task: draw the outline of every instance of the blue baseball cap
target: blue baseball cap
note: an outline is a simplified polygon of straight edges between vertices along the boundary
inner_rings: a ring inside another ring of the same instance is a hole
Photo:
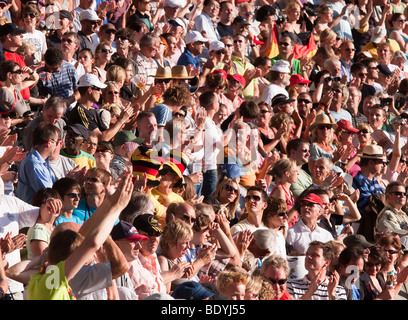
[[[171,296],[176,299],[195,300],[203,300],[205,299],[213,296],[213,293],[205,289],[200,283],[193,281],[185,281],[177,286],[173,292],[172,292]]]

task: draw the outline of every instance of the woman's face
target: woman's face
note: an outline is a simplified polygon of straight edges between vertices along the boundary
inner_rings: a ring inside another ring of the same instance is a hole
[[[223,187],[220,194],[220,200],[224,203],[230,203],[234,201],[237,198],[238,194],[238,185],[235,183],[231,182]]]
[[[398,251],[391,245],[385,245],[387,246],[383,246],[383,248],[386,252],[387,253],[388,263],[392,265],[395,265],[396,261],[398,258]]]
[[[301,10],[299,6],[296,6],[290,10],[287,14],[289,22],[295,22],[299,20],[301,12]]]
[[[131,78],[132,79],[134,75],[133,71],[133,67],[130,63],[125,69],[126,74],[126,78],[125,83],[127,83],[127,84],[131,82]]]
[[[22,81],[22,74],[21,67],[19,66],[15,66],[11,72],[11,79],[10,77],[11,84],[16,85],[21,83]]]
[[[0,121],[0,128],[5,128],[9,129],[11,126],[11,118],[9,114],[3,114],[2,116],[1,114]]]
[[[269,124],[272,117],[272,113],[268,108],[267,106],[263,105],[261,105],[260,108],[260,115],[258,119],[258,123],[259,122],[262,124],[270,125]]]
[[[324,23],[329,23],[333,21],[333,10],[329,9],[320,16],[320,20]]]
[[[330,125],[319,125],[316,130],[317,130],[317,141],[322,141],[328,138],[331,138],[332,136],[332,129]]]
[[[25,13],[23,16],[23,22],[24,26],[36,26],[37,19],[35,14],[33,13]]]
[[[344,145],[349,144],[347,143],[352,143],[355,135],[355,133],[347,131],[343,131],[341,134],[341,144]]]
[[[381,268],[381,264],[377,263],[373,258],[369,256],[367,261],[364,266],[364,271],[368,273],[371,276],[376,276],[380,270]]]
[[[105,89],[105,93],[103,99],[106,102],[104,103],[116,104],[120,104],[120,98],[119,93],[120,95],[120,90],[115,86],[114,85],[110,85]]]
[[[110,61],[113,52],[112,50],[109,46],[105,45],[104,44],[96,54],[98,55],[98,59],[103,62],[107,62]]]
[[[360,143],[361,144],[368,144],[371,140],[371,133],[366,129],[360,129],[360,131],[357,136]]]
[[[268,228],[277,228],[283,226],[285,226],[287,223],[288,217],[287,212],[280,212],[278,213],[273,215],[269,215],[267,218],[266,225]]]
[[[190,238],[186,240],[178,240],[176,245],[170,245],[170,249],[172,253],[171,255],[177,258],[179,258],[185,255],[190,245],[191,238]]]

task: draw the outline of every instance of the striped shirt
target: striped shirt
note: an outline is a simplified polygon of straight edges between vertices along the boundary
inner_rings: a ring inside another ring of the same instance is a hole
[[[299,279],[292,279],[288,280],[287,285],[287,290],[290,295],[293,299],[297,300],[301,299],[303,295],[307,292],[310,286],[311,282],[307,278],[307,276]],[[310,300],[329,300],[328,287],[328,281],[327,279],[322,283],[320,284],[315,292],[311,297]],[[341,286],[336,286],[335,294],[338,300],[347,300],[346,290]]]
[[[357,202],[358,210],[359,208],[360,213],[364,212],[365,207],[368,205],[371,196],[378,193],[381,194],[385,193],[385,189],[382,187],[380,185],[375,177],[371,180],[370,180],[359,171],[353,179],[353,185],[352,185],[354,189],[359,189],[360,196]]]
[[[43,96],[48,94],[53,95],[57,95],[64,99],[68,98],[73,94],[77,87],[78,80],[78,75],[76,70],[74,66],[70,63],[63,61],[62,65],[60,70],[52,73],[50,81],[39,80],[40,86],[43,89],[41,93]]]

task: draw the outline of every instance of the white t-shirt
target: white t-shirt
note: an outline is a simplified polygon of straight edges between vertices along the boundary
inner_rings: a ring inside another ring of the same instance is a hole
[[[0,238],[4,238],[8,232],[11,232],[11,237],[17,236],[19,234],[19,230],[26,227],[32,227],[36,223],[39,213],[39,208],[31,205],[14,196],[4,195],[0,195]],[[16,250],[6,255],[6,259],[11,267],[21,261],[20,250]],[[14,292],[20,292],[24,290],[22,283],[9,279],[9,291]]]
[[[41,31],[37,30],[36,30],[32,33],[27,32],[23,34],[23,40],[27,40],[28,41],[34,45],[36,49],[36,51],[34,54],[36,61],[39,62],[43,60],[43,58],[42,58],[45,53],[47,49],[46,37],[45,36]]]
[[[212,170],[217,169],[217,162],[218,154],[223,151],[223,135],[221,129],[217,127],[213,120],[207,117],[205,122],[204,133],[204,156],[205,166],[206,170]]]

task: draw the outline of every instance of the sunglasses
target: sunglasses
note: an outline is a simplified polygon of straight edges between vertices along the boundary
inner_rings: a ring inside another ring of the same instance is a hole
[[[331,89],[332,92],[338,93],[342,93],[342,90],[338,89]]]
[[[33,19],[37,16],[35,14],[31,13],[27,14],[24,14],[24,18],[31,17],[29,18]]]
[[[192,222],[190,223],[195,223],[196,220],[197,219],[189,216],[190,215],[184,214],[182,217],[183,220],[187,222],[188,221]]]
[[[287,215],[287,212],[282,212],[275,214],[280,217],[285,217],[283,216]]]
[[[238,193],[238,189],[237,189],[230,185],[226,185],[225,188],[228,192],[229,191],[233,192],[237,194]]]
[[[297,99],[297,102],[300,103],[305,103],[306,104],[311,103],[311,101],[307,99]]]
[[[282,46],[286,47],[290,45],[289,43],[285,42],[280,42],[279,45]]]
[[[97,91],[102,91],[102,89],[98,87],[92,86],[91,89]]]
[[[324,130],[325,129],[330,130],[331,128],[331,126],[329,125],[319,125],[318,128],[320,130]]]
[[[128,39],[128,37],[124,36],[118,36],[117,38],[123,41],[129,40]]]
[[[115,95],[120,93],[117,91],[108,91],[107,94],[111,95],[115,94]]]
[[[104,32],[108,34],[116,34],[116,31],[114,30],[105,30]]]
[[[69,43],[67,44],[72,44],[73,42],[74,41],[70,39],[66,39],[64,38],[60,41],[65,42]]]
[[[183,117],[183,119],[186,115],[185,114],[176,112],[176,114],[175,112],[173,116],[176,117]]]
[[[310,152],[310,149],[302,149],[302,151],[301,149],[302,153],[306,153]]]
[[[19,70],[10,71],[11,73],[16,74],[22,74],[23,73],[21,69],[17,69]]]
[[[287,281],[287,279],[282,279],[276,280],[271,278],[267,278],[267,280],[273,284],[277,284],[282,285],[286,283]]]
[[[261,197],[257,195],[249,195],[245,197],[245,198],[246,201],[255,200],[253,201],[257,202],[261,200]]]
[[[156,79],[156,82],[159,83],[166,83],[166,84],[170,83],[171,79]]]
[[[224,54],[226,53],[222,50],[218,50],[220,51],[215,51],[215,54],[218,55]]]
[[[100,52],[107,53],[111,53],[114,52],[110,49],[101,49]]]
[[[361,78],[365,77],[369,74],[365,73],[360,73],[357,75]]]
[[[346,51],[353,52],[357,50],[353,48],[348,48],[344,50]]]
[[[361,129],[363,130],[359,130],[359,134],[367,134],[370,132],[366,129]]]
[[[234,44],[225,44],[225,46],[229,48],[234,46],[232,45]]]
[[[80,198],[80,193],[69,193],[64,195],[68,196],[70,198]]]
[[[259,111],[263,114],[269,113],[270,111],[266,109]]]
[[[395,192],[390,192],[390,194],[393,194],[398,196],[402,196],[406,197],[407,193],[405,192],[397,191],[393,191]]]
[[[400,159],[399,162],[402,163],[408,164],[408,161],[406,160]]]
[[[3,114],[2,113],[1,118],[5,119],[10,118],[15,118],[13,117],[9,114]]]
[[[243,40],[234,40],[234,43],[243,43]]]
[[[398,254],[398,251],[390,249],[389,250],[385,250],[388,254],[393,255],[394,254]]]

